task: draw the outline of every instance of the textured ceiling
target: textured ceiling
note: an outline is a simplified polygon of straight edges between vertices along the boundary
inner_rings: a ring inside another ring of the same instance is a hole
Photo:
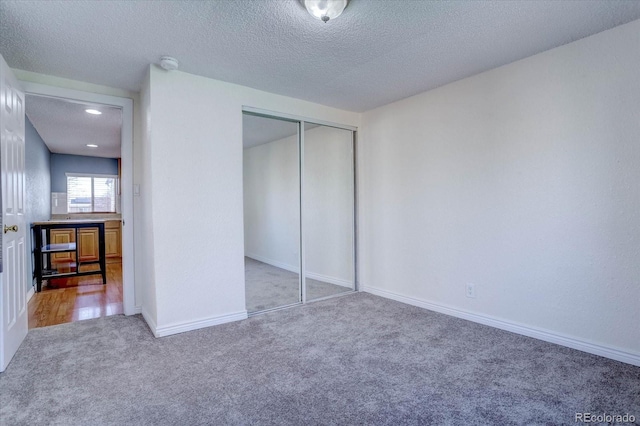
[[[25,100],[26,114],[52,153],[57,153],[112,158],[118,158],[122,155],[120,149],[122,116],[120,108],[92,105],[73,102],[56,98],[28,95]],[[90,107],[101,111],[102,115],[92,115],[85,112]],[[97,144],[99,148],[90,148],[85,144]]]
[[[352,0],[341,17],[326,24],[312,18],[297,0],[145,1],[2,1],[0,5],[0,51],[11,67],[131,90],[138,91],[145,68],[163,55],[172,55],[179,59],[183,71],[354,111],[364,111],[540,52],[640,18],[640,1],[436,1]]]

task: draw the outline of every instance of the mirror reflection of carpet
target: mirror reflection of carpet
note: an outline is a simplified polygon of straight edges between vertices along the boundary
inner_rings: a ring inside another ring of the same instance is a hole
[[[247,308],[248,312],[254,312],[299,302],[299,273],[292,272],[249,258],[245,256],[245,279]],[[350,288],[307,278],[307,299],[311,300],[351,291]]]

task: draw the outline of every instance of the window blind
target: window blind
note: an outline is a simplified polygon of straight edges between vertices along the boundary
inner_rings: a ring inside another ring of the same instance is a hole
[[[115,212],[116,212],[116,199],[117,177],[82,176],[67,174],[67,213]]]

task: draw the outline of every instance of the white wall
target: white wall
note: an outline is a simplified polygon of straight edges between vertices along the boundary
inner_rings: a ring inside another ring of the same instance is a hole
[[[640,20],[365,113],[363,119],[361,214],[363,267],[361,281],[368,290],[392,297],[407,296],[415,303],[432,303],[434,307],[454,308],[451,312],[480,314],[478,318],[493,318],[603,348],[640,359],[640,121]],[[477,299],[465,296],[465,283],[476,283]]]
[[[151,135],[150,144],[153,148],[150,154],[151,184],[145,191],[151,191],[155,280],[157,304],[157,335],[169,334],[241,318],[246,315],[244,291],[242,105],[357,126],[360,115],[181,72],[167,72],[152,66],[150,80]]]
[[[353,287],[353,170],[352,135],[350,131],[323,126],[319,126],[305,131],[304,201],[306,270],[308,277],[348,287]],[[292,271],[299,271],[299,187],[298,140],[297,135],[244,150],[244,214],[245,254],[249,257]]]
[[[137,286],[140,290],[141,312],[153,331],[157,322],[157,311],[155,283],[154,231],[152,209],[152,153],[151,134],[152,126],[150,90],[150,73],[147,69],[142,86],[140,96],[141,136],[138,146],[139,159],[138,164],[138,177],[136,181],[140,186],[140,194],[137,198],[137,217],[136,230],[138,234],[136,240],[136,253],[142,253],[136,256],[137,264],[135,269],[141,273],[136,279]]]

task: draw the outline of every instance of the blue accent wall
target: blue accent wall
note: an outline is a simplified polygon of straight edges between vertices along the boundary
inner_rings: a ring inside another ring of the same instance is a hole
[[[25,204],[26,222],[28,227],[33,221],[40,221],[49,220],[51,216],[51,191],[50,152],[46,145],[28,118],[25,119]],[[27,234],[26,245],[27,255],[26,259],[27,267],[27,277],[32,277],[32,258],[31,253],[32,249],[30,236]],[[32,284],[32,280],[27,279],[27,290]]]
[[[107,175],[118,175],[118,166],[117,159],[60,154],[51,154],[51,192],[67,192],[66,183],[66,173],[102,174]]]

